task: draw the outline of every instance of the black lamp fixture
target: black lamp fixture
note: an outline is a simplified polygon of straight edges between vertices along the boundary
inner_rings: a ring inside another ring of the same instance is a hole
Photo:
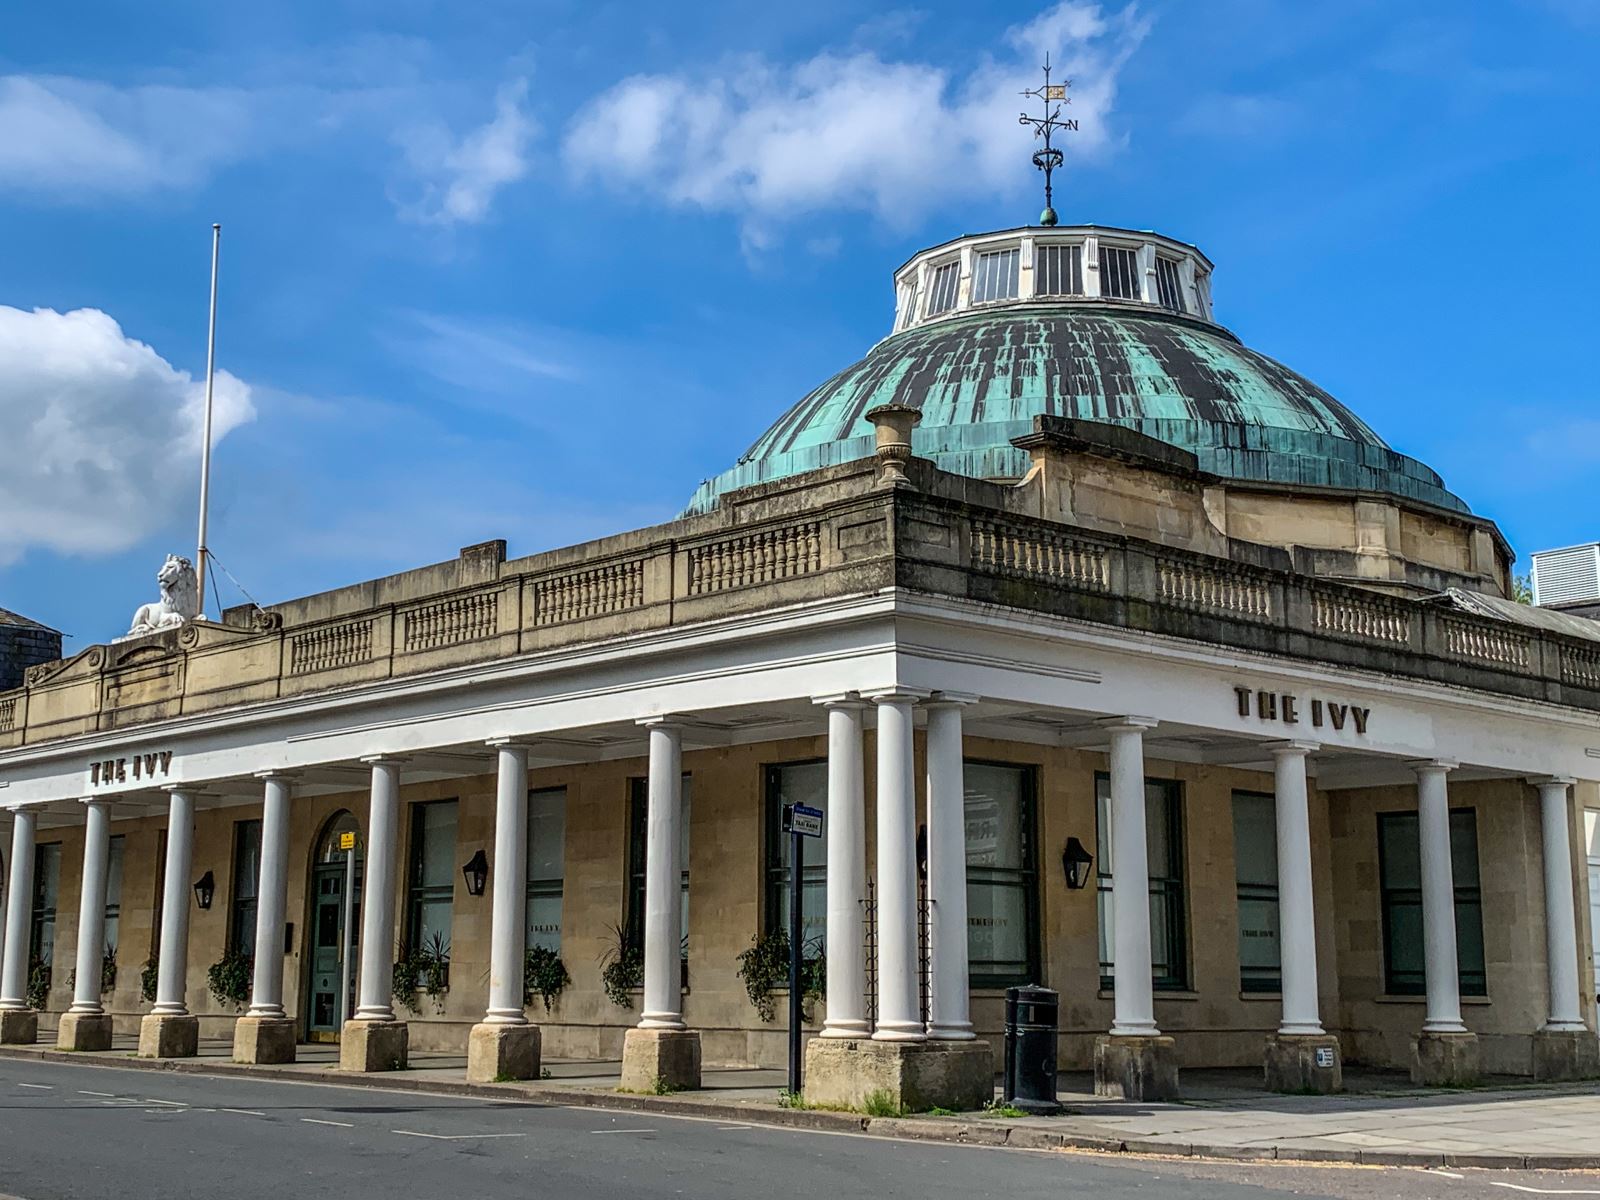
[[[211,908],[215,893],[215,882],[212,870],[207,870],[203,876],[193,885],[197,905],[200,910],[205,911]]]
[[[1070,837],[1062,854],[1062,865],[1067,885],[1071,890],[1080,890],[1088,884],[1093,858],[1077,837]]]
[[[462,869],[469,895],[480,898],[484,893],[489,872],[489,864],[483,848],[479,848]]]

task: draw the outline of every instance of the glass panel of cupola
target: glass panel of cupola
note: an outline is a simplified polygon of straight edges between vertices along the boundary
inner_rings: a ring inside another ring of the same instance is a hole
[[[1159,304],[1175,312],[1185,312],[1182,287],[1180,281],[1178,263],[1174,260],[1158,256],[1156,262],[1156,275]]]
[[[1082,245],[1040,245],[1035,248],[1035,294],[1040,296],[1083,295]]]
[[[1142,299],[1139,283],[1136,251],[1118,247],[1101,246],[1100,251],[1101,281],[1102,295],[1114,299],[1137,300]]]
[[[928,316],[941,314],[954,308],[957,300],[960,266],[958,262],[950,262],[939,267],[934,271],[929,293]]]
[[[971,299],[973,303],[980,303],[1012,299],[1017,297],[1020,255],[1019,249],[1011,249],[982,253],[977,256],[974,271]]]

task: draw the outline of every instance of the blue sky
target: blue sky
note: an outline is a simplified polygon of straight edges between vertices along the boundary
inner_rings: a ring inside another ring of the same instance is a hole
[[[1500,526],[1519,552],[1600,537],[1600,415],[1592,366],[1596,319],[1600,1],[1297,3],[1250,0],[1095,5],[928,3],[898,8],[834,0],[780,6],[326,0],[320,3],[17,6],[0,41],[0,604],[65,629],[70,650],[122,632],[168,550],[192,554],[210,223],[224,223],[219,408],[211,545],[221,562],[263,603],[450,557],[464,544],[505,536],[516,555],[666,519],[794,400],[888,331],[891,270],[922,245],[1030,220],[1040,200],[1014,98],[1045,47],[1071,66],[1082,125],[1056,196],[1063,219],[1153,228],[1199,244],[1215,261],[1218,316],[1248,342],[1321,383]]]

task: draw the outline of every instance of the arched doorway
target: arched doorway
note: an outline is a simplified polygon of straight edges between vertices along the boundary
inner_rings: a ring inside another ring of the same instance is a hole
[[[353,813],[342,809],[327,821],[317,842],[311,869],[309,938],[305,1014],[306,1039],[310,1041],[338,1041],[343,1020],[354,1013],[356,963],[359,957],[361,854],[360,825]]]

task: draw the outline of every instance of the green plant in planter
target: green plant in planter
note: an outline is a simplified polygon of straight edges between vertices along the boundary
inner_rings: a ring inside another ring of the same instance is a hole
[[[787,931],[779,929],[755,936],[750,948],[740,954],[738,973],[745,983],[747,994],[762,1021],[769,1022],[775,1020],[775,989],[787,985],[790,951]],[[812,1021],[813,1002],[825,996],[825,953],[819,940],[802,948],[801,977],[801,999],[803,1020]]]
[[[394,1000],[414,1014],[420,1014],[418,999],[419,982],[422,970],[422,956],[417,952],[402,948],[400,958],[394,963],[392,977],[392,992]]]
[[[403,949],[400,958],[393,966],[392,987],[394,998],[414,1014],[420,1014],[419,995],[426,994],[433,998],[436,1011],[443,1012],[443,997],[449,987],[450,944],[441,933],[435,932],[425,946],[419,949]]]
[[[525,1005],[531,1004],[533,996],[537,994],[543,1002],[545,1010],[548,1014],[563,990],[571,981],[571,976],[557,953],[545,947],[531,947],[525,951],[523,1001]]]
[[[116,947],[108,945],[103,951],[100,987],[102,995],[114,991],[117,975]]]
[[[608,998],[618,1007],[632,1009],[632,992],[643,985],[644,965],[642,952],[628,930],[619,925],[612,925],[611,943],[601,957],[601,976],[603,988]]]
[[[152,1003],[156,1002],[159,977],[159,967],[158,956],[153,954],[142,967],[140,977],[140,991],[142,999],[147,1003]]]
[[[25,998],[28,1006],[37,1011],[43,1011],[47,1003],[51,984],[51,969],[48,963],[37,957],[31,958]]]
[[[243,1008],[249,1001],[254,965],[251,957],[236,949],[228,949],[223,956],[209,967],[207,979],[209,993],[221,1004],[237,1009]]]

